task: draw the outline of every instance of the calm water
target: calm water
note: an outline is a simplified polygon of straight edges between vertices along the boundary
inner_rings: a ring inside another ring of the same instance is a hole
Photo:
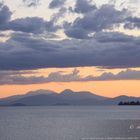
[[[75,106],[77,107],[64,106],[66,107],[60,106],[56,107],[0,107],[0,140],[78,140],[113,139],[117,140],[122,139],[135,139],[140,140],[140,107],[111,107],[96,107],[92,106],[82,107]]]

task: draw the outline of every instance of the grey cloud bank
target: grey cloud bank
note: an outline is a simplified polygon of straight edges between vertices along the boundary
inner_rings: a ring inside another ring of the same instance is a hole
[[[32,35],[20,33],[21,34],[13,34],[11,38],[5,42],[0,44],[0,70],[17,70],[36,69],[40,68],[61,67],[67,67],[90,66],[96,66],[112,68],[123,68],[136,67],[140,67],[140,53],[140,49],[139,45],[140,45],[139,37],[135,37],[122,34],[114,33],[113,32],[111,37],[110,34],[104,32],[103,35],[100,33],[96,35],[95,39],[85,40],[64,40],[58,41],[46,40],[41,38],[37,38]]]

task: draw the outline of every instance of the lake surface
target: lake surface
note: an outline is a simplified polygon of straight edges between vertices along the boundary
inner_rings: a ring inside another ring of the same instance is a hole
[[[100,140],[105,139],[114,140],[112,139],[119,140],[140,140],[140,106],[105,106],[107,107],[99,106],[55,106],[53,107],[0,107],[0,140]]]

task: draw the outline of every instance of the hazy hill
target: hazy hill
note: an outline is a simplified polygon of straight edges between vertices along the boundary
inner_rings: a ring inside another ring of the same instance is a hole
[[[120,96],[113,98],[109,98],[101,96],[99,96],[90,92],[85,91],[75,92],[71,90],[67,89],[59,93],[57,93],[53,91],[47,90],[40,90],[28,92],[27,94],[14,96],[9,97],[2,99],[0,99],[0,105],[11,105],[20,106],[24,105],[31,106],[42,106],[59,105],[116,105],[121,101],[135,101],[140,100],[140,98],[124,96]]]

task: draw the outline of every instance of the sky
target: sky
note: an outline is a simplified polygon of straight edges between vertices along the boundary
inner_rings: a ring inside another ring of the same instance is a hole
[[[70,89],[76,91],[90,91],[96,94],[109,97],[113,97],[121,95],[136,96],[140,96],[140,17],[140,0],[58,0],[0,0],[0,98],[18,94],[24,94],[30,91],[34,91],[40,89],[46,89],[60,92],[66,89]]]

